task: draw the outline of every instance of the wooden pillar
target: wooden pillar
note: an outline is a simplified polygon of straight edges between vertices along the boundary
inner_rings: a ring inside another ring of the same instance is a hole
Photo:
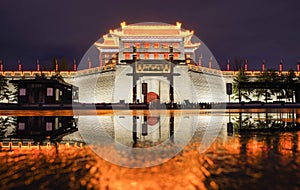
[[[143,81],[142,86],[142,92],[144,99],[144,104],[147,104],[147,97],[148,91],[148,87],[147,83],[144,83]]]
[[[132,134],[132,138],[135,144],[137,141],[137,116],[133,116],[133,127]]]
[[[170,135],[169,133],[170,137],[171,142],[174,142],[174,116],[172,115],[170,115],[169,124],[169,126],[170,130],[169,128]]]
[[[170,102],[171,106],[173,106],[174,100],[174,91],[173,84],[170,83],[169,96],[170,94],[169,99],[170,97]]]
[[[173,51],[173,46],[169,46],[169,61],[173,63],[174,58]]]
[[[147,120],[147,116],[144,116],[144,120],[142,126],[142,136],[147,136],[148,134],[148,127]]]
[[[133,85],[133,103],[136,104],[137,100],[137,88],[136,83],[133,83],[134,87]]]

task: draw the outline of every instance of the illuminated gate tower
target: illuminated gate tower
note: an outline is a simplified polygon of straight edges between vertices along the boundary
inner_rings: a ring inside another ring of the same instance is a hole
[[[186,65],[191,63],[195,58],[195,50],[199,48],[200,43],[192,43],[191,39],[193,35],[194,31],[185,30],[181,29],[181,23],[177,22],[176,25],[172,25],[157,23],[147,23],[128,25],[124,22],[123,22],[120,29],[110,30],[108,34],[103,36],[103,43],[96,42],[95,45],[99,51],[99,55],[100,65],[115,64],[120,68],[129,67],[131,68],[130,72],[126,72],[126,75],[132,77],[132,102],[137,103],[137,95],[141,95],[143,89],[137,89],[138,81],[141,83],[143,82],[150,83],[148,87],[148,92],[154,92],[161,95],[161,90],[157,90],[160,85],[151,85],[151,81],[149,79],[157,78],[158,80],[167,79],[169,88],[169,92],[163,89],[165,96],[168,96],[168,102],[174,102],[174,92],[173,88],[174,76],[178,76],[180,74],[174,72],[174,67],[181,65]],[[144,95],[144,102],[146,98]]]

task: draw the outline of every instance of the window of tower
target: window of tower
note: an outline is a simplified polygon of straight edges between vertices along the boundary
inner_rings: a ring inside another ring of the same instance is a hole
[[[163,43],[163,48],[165,49],[170,48],[168,46],[170,45],[167,43]]]
[[[130,53],[125,53],[125,59],[130,59]]]
[[[164,59],[169,59],[168,53],[165,53],[164,55]]]
[[[174,54],[174,59],[179,59],[179,54],[177,53]]]
[[[150,43],[144,43],[144,48],[150,48]]]
[[[179,47],[179,43],[173,43],[172,46],[177,49]]]
[[[130,48],[130,43],[124,43],[124,48]]]
[[[135,43],[136,48],[140,48],[140,45],[142,44],[138,43]]]

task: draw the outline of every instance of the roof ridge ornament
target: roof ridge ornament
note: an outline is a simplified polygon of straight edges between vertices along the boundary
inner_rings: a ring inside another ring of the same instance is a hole
[[[122,28],[126,26],[126,22],[124,21],[120,23],[120,24]]]
[[[176,25],[179,29],[180,27],[181,29],[182,23],[177,21],[176,24]]]

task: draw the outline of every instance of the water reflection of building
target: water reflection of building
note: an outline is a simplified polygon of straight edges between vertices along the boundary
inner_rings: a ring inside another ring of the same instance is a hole
[[[13,80],[9,82],[17,84],[18,99],[18,103],[21,104],[71,104],[73,99],[75,102],[78,97],[78,88],[72,85],[60,80],[42,79],[30,79],[24,80]]]
[[[37,141],[40,141],[47,138],[54,140],[57,140],[68,134],[72,133],[78,130],[76,122],[73,116],[18,116],[17,119],[16,130],[15,134],[10,137],[25,139],[33,139]]]
[[[223,127],[223,117],[219,116],[203,115],[173,115],[169,113],[162,113],[164,114],[144,115],[135,115],[137,116],[127,115],[101,116],[80,116],[78,121],[79,131],[84,140],[89,144],[120,144],[128,147],[137,146],[155,146],[165,142],[169,142],[180,145],[186,144],[195,136],[198,141],[203,141],[203,149],[206,149],[219,133],[221,127]]]
[[[169,119],[169,125],[164,127],[169,129],[167,129],[167,130],[169,134],[164,134],[163,135],[163,136],[167,137],[166,139],[162,139],[162,132],[161,117],[159,116],[145,116],[141,117],[133,116],[132,119],[132,133],[133,147],[140,147],[147,146],[156,145],[160,143],[169,138],[173,143],[174,141],[174,116],[171,116],[167,119]],[[150,134],[153,133],[153,128],[158,128],[158,134],[156,135]],[[149,139],[148,135],[152,135]],[[163,132],[165,133],[166,132],[164,128]]]

